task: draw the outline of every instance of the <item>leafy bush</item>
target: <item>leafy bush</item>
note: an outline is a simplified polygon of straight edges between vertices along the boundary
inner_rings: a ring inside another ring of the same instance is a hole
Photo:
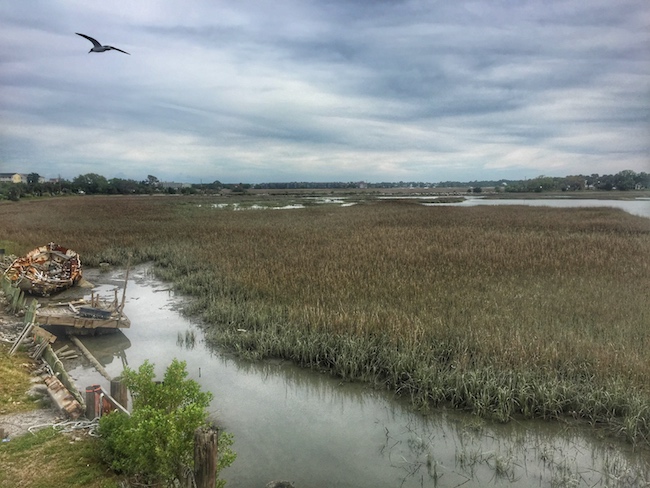
[[[133,408],[131,417],[116,411],[102,418],[99,431],[102,439],[102,456],[111,468],[148,484],[157,483],[172,485],[184,479],[187,468],[193,468],[194,433],[197,428],[207,424],[207,408],[212,398],[212,393],[201,391],[197,382],[187,379],[186,362],[174,359],[167,369],[162,382],[154,382],[154,365],[148,361],[144,362],[137,371],[126,368],[123,374],[123,381],[132,394]],[[225,445],[220,445],[220,462],[217,470],[233,463],[235,454],[227,448],[232,444],[231,436],[221,435]]]

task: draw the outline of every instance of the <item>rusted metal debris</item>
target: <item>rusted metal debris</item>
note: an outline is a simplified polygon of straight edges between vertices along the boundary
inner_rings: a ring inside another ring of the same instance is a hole
[[[47,296],[74,286],[82,278],[82,269],[80,257],[75,251],[51,242],[45,246],[41,246],[31,251],[24,256],[14,260],[4,274],[17,286],[24,291],[33,295]]]

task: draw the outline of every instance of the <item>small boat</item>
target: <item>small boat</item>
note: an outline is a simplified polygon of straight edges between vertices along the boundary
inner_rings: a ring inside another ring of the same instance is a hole
[[[82,268],[79,255],[74,251],[51,242],[47,245],[36,248],[13,262],[5,272],[5,276],[22,290],[33,295],[37,295],[46,297],[69,288],[78,283],[82,276]]]

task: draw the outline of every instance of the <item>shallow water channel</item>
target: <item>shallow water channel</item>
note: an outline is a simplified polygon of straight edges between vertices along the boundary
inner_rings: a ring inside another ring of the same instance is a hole
[[[650,218],[650,200],[646,198],[637,198],[633,200],[622,200],[563,198],[554,197],[550,198],[522,199],[490,199],[482,197],[472,196],[466,196],[464,201],[459,203],[443,204],[441,205],[462,206],[493,205],[516,205],[543,206],[559,208],[611,207],[621,209],[634,215]]]
[[[146,358],[156,364],[156,373],[161,375],[173,358],[185,359],[190,377],[214,394],[210,412],[222,427],[234,434],[237,459],[222,475],[229,487],[263,488],[270,480],[290,480],[297,488],[356,487],[360,488],[403,487],[502,487],[647,486],[650,479],[650,452],[633,452],[630,445],[599,438],[596,431],[553,422],[514,422],[504,425],[487,423],[470,415],[443,411],[424,416],[412,411],[406,403],[387,392],[375,391],[365,385],[342,382],[328,375],[300,368],[283,361],[247,362],[208,348],[203,341],[201,329],[178,312],[184,301],[172,292],[170,286],[153,278],[145,266],[131,271],[127,287],[125,312],[131,320],[131,328],[115,334],[81,339],[114,378],[120,374],[125,363],[136,369]],[[123,287],[124,271],[101,273],[88,269],[84,275],[101,295],[112,296],[114,289]],[[81,366],[69,371],[82,392],[90,384],[101,384],[108,389],[108,382],[92,368]],[[187,340],[194,333],[196,341]]]

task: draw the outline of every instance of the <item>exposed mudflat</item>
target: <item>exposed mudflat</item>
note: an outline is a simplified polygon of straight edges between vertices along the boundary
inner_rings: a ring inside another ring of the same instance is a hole
[[[66,419],[54,408],[42,408],[30,411],[4,415],[0,415],[0,429],[4,430],[7,439],[11,439],[23,435],[40,428],[46,428]]]

